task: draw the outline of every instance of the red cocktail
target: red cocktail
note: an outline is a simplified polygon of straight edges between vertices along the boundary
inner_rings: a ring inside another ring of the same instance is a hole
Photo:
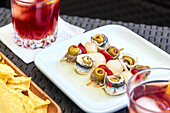
[[[15,41],[19,46],[23,46],[27,48],[34,48],[32,49],[38,48],[42,48],[47,45],[56,40],[57,34],[57,25],[59,13],[60,4],[60,0],[11,0],[11,1],[12,21],[15,34]]]
[[[149,71],[150,73],[150,75],[145,79],[147,80],[138,81],[135,76],[131,78],[131,79],[128,84],[128,88],[127,92],[129,97],[130,104],[129,102],[129,113],[170,113],[170,82],[167,81],[170,79],[170,69],[165,69],[158,68],[160,69],[154,69],[146,70],[143,72]]]

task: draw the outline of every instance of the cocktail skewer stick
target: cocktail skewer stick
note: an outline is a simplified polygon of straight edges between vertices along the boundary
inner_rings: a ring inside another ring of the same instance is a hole
[[[59,61],[61,62],[65,61],[69,58],[65,57],[64,58]]]
[[[87,85],[86,83],[87,86],[91,85],[94,81],[89,82]]]

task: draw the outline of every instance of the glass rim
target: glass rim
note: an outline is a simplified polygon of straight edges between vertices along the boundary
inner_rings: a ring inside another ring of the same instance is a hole
[[[50,0],[39,2],[30,2],[19,0],[15,0],[15,1],[27,4],[42,4],[47,3],[53,1],[55,0]]]
[[[127,84],[127,93],[128,97],[130,100],[131,101],[132,101],[134,105],[138,106],[140,108],[149,112],[157,113],[161,113],[163,112],[159,112],[147,109],[148,108],[143,107],[140,105],[136,103],[137,102],[133,100],[135,99],[131,98],[129,91],[130,93],[129,85],[130,87],[131,80],[139,74],[140,74],[147,71],[156,70],[160,69],[165,70],[169,70],[170,72],[170,68],[165,68],[167,67],[163,68],[165,67],[156,67],[154,68],[146,69],[139,72],[132,76],[129,80]]]

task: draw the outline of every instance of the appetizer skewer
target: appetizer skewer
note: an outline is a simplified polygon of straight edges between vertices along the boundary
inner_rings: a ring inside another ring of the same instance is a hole
[[[104,69],[100,68],[95,68],[91,74],[90,75],[91,82],[90,82],[86,85],[88,86],[93,83],[96,82],[96,83],[99,87],[103,87],[105,85],[105,81],[104,80],[105,76],[108,76],[105,74],[107,74]]]
[[[75,45],[71,45],[68,49],[68,51],[65,55],[63,59],[60,60],[60,62],[66,61],[71,62],[75,62],[77,56],[82,53],[81,49],[77,46]]]
[[[94,42],[97,46],[102,48],[106,47],[109,43],[108,38],[103,34],[96,34],[91,37],[91,42]]]
[[[114,74],[116,75],[108,76],[106,78],[106,82],[105,80],[106,84],[106,87],[104,88],[107,94],[112,95],[119,95],[126,92],[126,86],[124,78],[121,74]]]
[[[79,46],[73,45],[68,48],[68,51],[65,56],[61,61],[61,62],[66,61],[74,63],[74,68],[77,73],[81,75],[89,74],[90,76],[90,82],[85,85],[89,86],[93,83],[97,85],[93,86],[96,87],[104,89],[107,94],[112,95],[118,95],[122,94],[126,92],[126,85],[128,81],[133,75],[142,70],[150,68],[149,66],[137,65],[137,58],[133,58],[132,55],[122,53],[122,50],[124,50],[124,48],[119,49],[114,46],[110,46],[108,39],[104,34],[96,34],[91,37],[91,42],[86,42],[84,47],[82,43],[77,44]],[[142,73],[141,75],[137,76],[137,79],[141,80],[143,76],[143,79],[147,77],[150,73]]]
[[[92,55],[88,54],[80,54],[82,55],[78,55],[75,62],[74,66],[74,70],[75,69],[77,73],[82,74],[86,74],[90,72],[94,64],[94,59]]]

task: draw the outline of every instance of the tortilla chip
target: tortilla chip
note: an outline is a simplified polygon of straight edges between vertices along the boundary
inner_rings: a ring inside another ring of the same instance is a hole
[[[8,80],[9,79],[12,77],[10,75],[6,75],[0,74],[0,78],[5,84]]]
[[[31,77],[28,78],[24,77],[13,77],[9,79],[8,78],[7,85],[7,86],[13,89],[27,90],[31,87],[30,86]]]
[[[1,85],[0,92],[0,113],[26,113],[25,109],[23,107],[23,103],[22,101],[17,95],[14,91],[9,89],[1,79],[0,81],[0,87]]]
[[[0,64],[5,64],[5,60],[3,58],[1,61],[0,59]]]
[[[0,64],[0,74],[3,75],[10,75],[8,76],[16,75],[15,71],[9,66],[6,64]]]
[[[0,113],[47,113],[47,108],[50,103],[49,99],[45,101],[40,98],[34,94],[34,93],[29,90],[30,87],[31,77],[25,78],[27,77],[14,77],[14,75],[17,75],[13,69],[9,66],[7,64],[3,64],[4,60],[3,62],[0,62],[0,87],[1,85],[0,92]]]
[[[26,112],[29,113],[34,113],[34,104],[30,101],[28,96],[26,96],[19,91],[17,89],[16,92],[19,98],[22,100],[23,104],[24,107]]]
[[[47,113],[47,109],[48,105],[44,105],[46,106],[41,106],[34,109],[34,113]]]
[[[46,105],[50,104],[50,101],[48,100],[45,101],[40,98],[33,93],[29,90],[28,89],[29,100],[33,102],[34,104],[34,108],[35,108]]]

